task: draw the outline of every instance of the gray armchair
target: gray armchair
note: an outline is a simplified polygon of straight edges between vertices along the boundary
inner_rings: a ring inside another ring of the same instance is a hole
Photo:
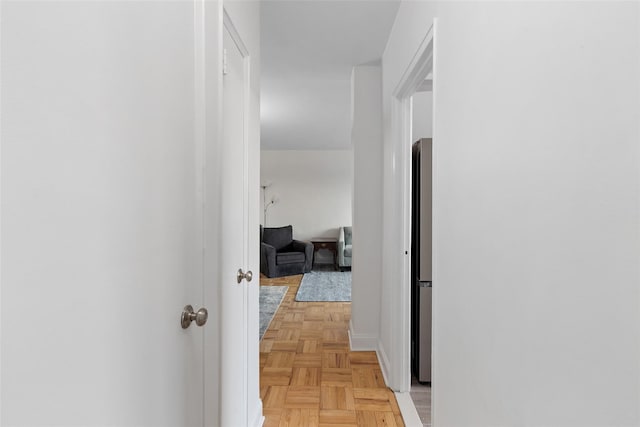
[[[306,273],[311,271],[312,265],[314,249],[312,243],[294,240],[292,236],[292,225],[288,226],[275,228],[261,228],[260,232],[261,240],[261,254],[260,271],[269,278]]]
[[[352,264],[352,227],[350,226],[340,227],[339,233],[338,246],[338,264],[340,269],[350,268]]]

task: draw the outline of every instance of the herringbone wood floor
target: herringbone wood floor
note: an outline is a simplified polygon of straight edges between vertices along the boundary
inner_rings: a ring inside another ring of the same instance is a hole
[[[264,427],[306,426],[404,426],[394,393],[386,387],[375,352],[352,352],[349,347],[348,330],[352,303],[324,302],[295,302],[295,296],[303,275],[271,279],[261,276],[260,284],[264,286],[281,285],[290,286],[287,293],[260,345],[260,388],[266,419]]]

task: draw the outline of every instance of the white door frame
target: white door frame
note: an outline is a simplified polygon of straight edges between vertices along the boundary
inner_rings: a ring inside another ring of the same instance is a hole
[[[411,254],[411,172],[412,116],[412,95],[419,90],[429,74],[434,74],[434,44],[437,22],[435,18],[418,49],[406,68],[393,93],[391,101],[393,154],[396,161],[393,184],[401,199],[400,214],[397,222],[399,234],[395,239],[396,255],[392,261],[392,275],[399,280],[398,295],[391,319],[393,331],[399,331],[394,335],[395,361],[391,375],[391,387],[398,391],[407,393],[410,389],[411,379]],[[433,289],[434,325],[436,320],[437,289]],[[436,263],[434,262],[433,275],[434,283],[437,283]],[[434,143],[434,171],[436,163],[436,147]],[[436,344],[436,339],[434,335],[432,349]],[[433,139],[437,139],[434,126]],[[436,227],[433,228],[435,242]],[[437,251],[434,245],[434,256]],[[434,184],[434,200],[436,189]],[[433,218],[435,224],[435,214]]]
[[[200,0],[194,3],[195,11],[194,15],[195,81],[196,106],[195,111],[196,137],[202,140],[201,145],[204,153],[203,182],[204,204],[203,208],[204,236],[204,259],[203,268],[204,284],[203,299],[210,312],[209,327],[205,329],[204,362],[204,423],[205,427],[215,427],[220,425],[221,395],[220,381],[222,366],[220,361],[222,328],[220,310],[221,293],[220,288],[220,238],[221,210],[218,203],[221,198],[221,180],[220,167],[223,135],[222,130],[222,117],[223,109],[222,98],[223,78],[222,73],[223,41],[223,28],[222,21],[223,9],[221,1],[211,2]]]
[[[221,425],[227,417],[224,413],[228,408],[227,400],[242,401],[244,425],[258,426],[263,423],[262,406],[257,385],[259,380],[250,368],[255,359],[257,365],[258,354],[229,355],[221,345],[223,335],[230,334],[248,339],[243,343],[248,352],[253,350],[248,340],[257,339],[258,330],[252,331],[251,324],[242,326],[226,322],[221,315],[221,309],[225,296],[222,285],[222,268],[220,255],[224,249],[221,242],[222,210],[220,203],[223,185],[223,177],[221,173],[223,147],[224,105],[224,36],[225,27],[244,58],[244,84],[243,93],[244,103],[243,144],[246,158],[237,159],[238,165],[243,165],[245,172],[249,169],[249,157],[251,120],[257,120],[251,112],[251,58],[250,53],[230,15],[224,7],[227,2],[198,0],[195,4],[196,106],[196,122],[197,136],[202,139],[205,161],[203,174],[205,199],[204,218],[205,247],[204,252],[204,302],[210,309],[210,327],[205,332],[205,357],[212,363],[205,363],[205,426],[210,427]],[[231,357],[235,360],[242,356],[243,378],[237,376],[230,378],[224,374]],[[229,396],[225,392],[225,381],[243,381],[245,385],[243,396]],[[243,232],[246,243],[250,245],[251,232],[250,223],[243,223]],[[248,285],[243,283],[244,293],[243,311],[248,312],[247,294],[252,298]],[[249,255],[245,252],[242,267],[245,271],[249,266]],[[250,184],[247,174],[243,178],[243,186]],[[246,200],[244,211],[250,210]]]
[[[232,354],[224,347],[220,349],[221,361],[220,403],[221,419],[222,425],[239,422],[242,417],[242,425],[253,426],[258,426],[263,424],[262,407],[258,392],[258,384],[259,378],[253,378],[254,370],[250,368],[254,361],[258,364],[258,354],[249,354],[257,347],[250,344],[258,341],[258,329],[252,327],[250,312],[251,305],[249,300],[253,294],[257,295],[252,288],[253,284],[244,281],[237,286],[242,286],[243,294],[243,310],[245,321],[242,325],[231,324],[223,318],[221,320],[222,336],[230,334],[242,340],[243,349],[242,354]],[[251,186],[249,169],[250,165],[251,109],[251,55],[241,35],[227,11],[223,7],[223,31],[227,31],[242,56],[243,62],[243,87],[242,91],[243,103],[243,158],[231,160],[242,166],[243,173],[242,182],[243,190],[242,235],[245,245],[242,256],[241,268],[245,271],[250,270],[249,244],[251,245],[251,232],[249,212],[250,201],[249,197]],[[243,382],[243,391],[242,396],[230,395],[224,391],[230,383],[235,383],[239,381]],[[225,414],[234,402],[236,407],[240,399],[244,414]],[[242,377],[239,378],[236,372],[229,371],[229,367],[233,365],[237,366],[239,358],[243,370]],[[226,300],[232,296],[226,294],[224,285],[220,301],[224,304],[236,302]],[[223,88],[222,97],[226,96]],[[222,159],[222,161],[230,161],[231,159]]]

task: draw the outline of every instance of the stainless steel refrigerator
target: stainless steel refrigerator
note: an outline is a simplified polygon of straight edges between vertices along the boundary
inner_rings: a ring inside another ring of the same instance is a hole
[[[432,138],[420,140],[413,144],[412,153],[412,247],[411,269],[412,285],[412,329],[411,334],[412,340],[412,368],[414,376],[421,382],[431,382],[431,350],[432,328]]]

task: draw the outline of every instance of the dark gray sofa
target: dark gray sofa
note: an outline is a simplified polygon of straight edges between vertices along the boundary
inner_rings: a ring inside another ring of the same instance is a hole
[[[275,228],[263,227],[260,228],[261,247],[261,254],[260,271],[269,278],[306,273],[311,271],[312,266],[314,249],[312,243],[294,240],[292,236],[292,225],[288,226]]]

